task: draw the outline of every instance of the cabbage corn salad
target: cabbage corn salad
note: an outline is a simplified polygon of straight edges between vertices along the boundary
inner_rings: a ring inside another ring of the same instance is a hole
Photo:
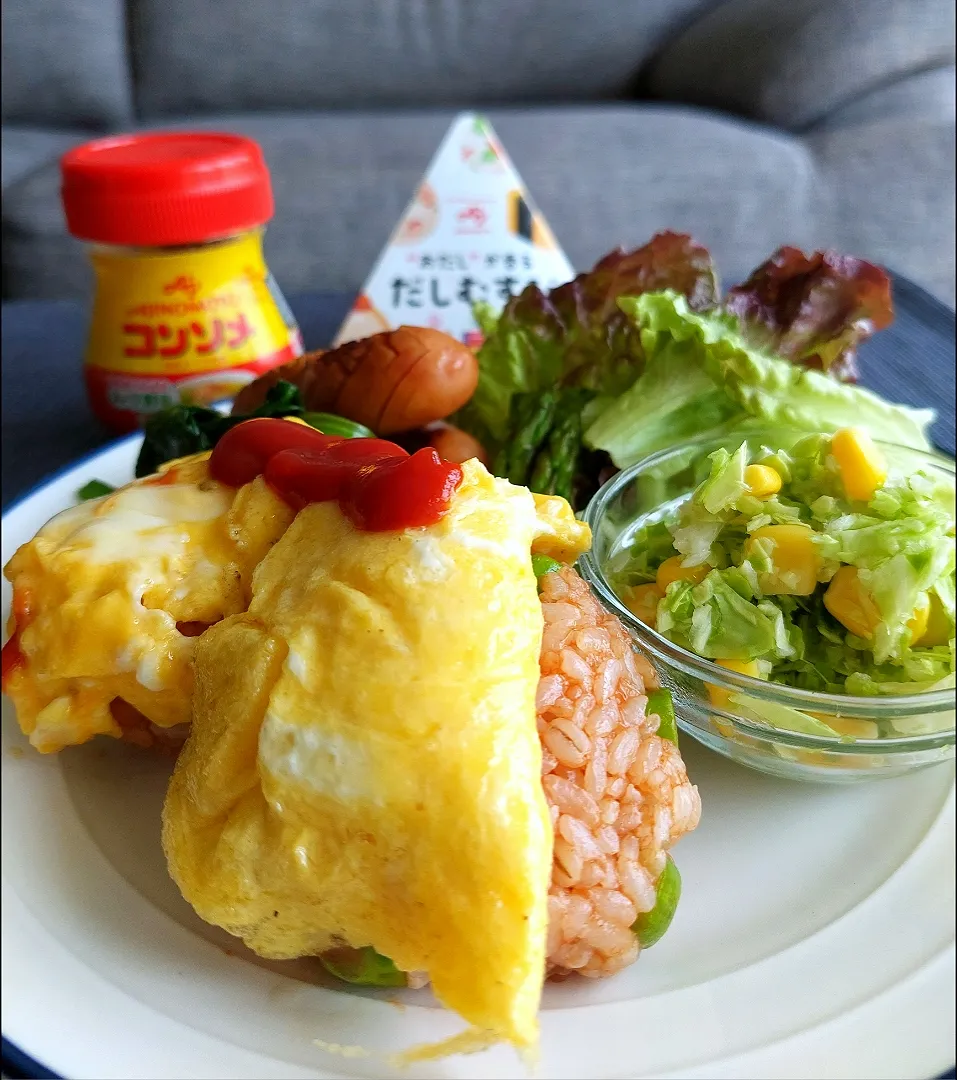
[[[935,469],[896,469],[864,430],[845,428],[831,434],[806,435],[785,451],[742,442],[734,452],[722,448],[710,455],[710,473],[687,499],[638,531],[613,586],[635,615],[677,645],[738,673],[812,691],[859,696],[903,695],[955,686],[955,497],[953,480]],[[766,723],[811,734],[882,738],[915,733],[899,730],[894,720],[853,721],[854,731],[834,730],[843,723],[748,697],[747,704]]]

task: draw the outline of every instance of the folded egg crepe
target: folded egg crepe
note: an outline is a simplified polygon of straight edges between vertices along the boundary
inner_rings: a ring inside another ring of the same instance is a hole
[[[163,836],[170,872],[201,917],[239,936],[260,955],[279,959],[318,954],[337,946],[372,947],[404,971],[427,971],[437,996],[471,1025],[473,1046],[504,1039],[526,1049],[537,1041],[536,1017],[545,967],[547,905],[554,837],[541,781],[542,753],[535,720],[543,619],[530,559],[532,549],[572,558],[587,546],[589,536],[562,499],[542,499],[491,475],[471,460],[446,515],[433,526],[392,532],[359,532],[333,502],[308,505],[299,514],[254,572],[249,610],[228,617],[204,633],[196,645],[192,732],[175,770],[165,804]]]
[[[101,499],[80,504],[56,516],[14,554],[4,571],[13,586],[12,638],[4,650],[4,690],[14,701],[20,726],[37,750],[50,753],[104,734],[150,743],[155,733],[189,721],[193,678],[191,662],[199,632],[226,616],[247,608],[253,569],[291,521],[294,513],[259,478],[238,490],[218,483],[209,476],[208,453],[169,464],[160,474],[127,485]]]

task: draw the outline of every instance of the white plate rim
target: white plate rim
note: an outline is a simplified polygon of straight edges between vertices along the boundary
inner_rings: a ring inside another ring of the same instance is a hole
[[[950,944],[913,969],[905,983],[884,988],[850,1012],[838,1013],[803,1031],[795,1032],[746,1051],[711,1060],[700,1066],[659,1074],[671,1076],[766,1076],[825,1075],[795,1071],[795,1053],[809,1063],[821,1054],[821,1048],[834,1039],[847,1052],[846,1035],[857,1026],[867,1030],[867,1037],[859,1042],[865,1057],[876,1066],[893,1058],[893,1040],[888,1041],[889,1025],[874,1022],[877,1012],[887,1012],[889,1000],[897,1001],[911,993],[914,1002],[919,994],[931,1001],[928,1006],[914,1012],[926,1022],[931,1015],[941,1017],[948,1014],[939,1006],[949,1000],[940,991],[948,989],[953,995],[954,951],[951,919]],[[131,452],[141,437],[135,433],[113,442],[58,471],[12,502],[3,512],[4,534],[12,516],[28,507],[33,501],[52,496],[52,489],[72,483],[77,486],[94,475],[96,464],[127,446]],[[929,1030],[922,1061],[911,1061],[905,1075],[927,1078],[936,1075],[950,1066],[951,1049],[943,1050],[946,1039],[931,1047],[932,1035],[942,1033],[939,1025]],[[941,823],[952,842],[953,788],[947,804],[935,824],[911,855],[929,847],[931,835],[941,833]],[[16,1031],[5,1032],[4,1040],[17,1052],[41,1064],[44,1056],[31,1039],[19,1037]],[[340,1075],[294,1069],[287,1072],[270,1071],[268,1075]],[[248,1066],[255,1055],[236,1047]],[[854,1071],[826,1073],[830,1075],[853,1076]],[[899,884],[904,870],[903,866],[895,874]],[[5,902],[3,908],[5,913],[16,906]],[[267,1075],[258,1070],[239,1075]],[[578,1010],[558,1009],[553,1014]],[[9,976],[4,964],[4,984]],[[627,1076],[640,1075],[629,1070]],[[251,1062],[261,1067],[265,1062]],[[42,1068],[53,1072],[45,1063]],[[935,841],[935,851],[941,847]]]

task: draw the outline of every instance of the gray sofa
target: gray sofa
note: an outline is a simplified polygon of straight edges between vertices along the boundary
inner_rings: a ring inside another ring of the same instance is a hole
[[[92,285],[81,248],[66,235],[58,194],[58,157],[66,148],[98,134],[136,128],[208,127],[240,131],[260,140],[273,173],[278,211],[266,237],[269,262],[287,292],[357,289],[457,108],[477,105],[488,115],[576,267],[585,268],[612,246],[639,244],[661,227],[689,231],[711,247],[728,276],[744,272],[782,243],[837,247],[887,264],[954,304],[954,0],[3,0],[3,298],[84,296]]]

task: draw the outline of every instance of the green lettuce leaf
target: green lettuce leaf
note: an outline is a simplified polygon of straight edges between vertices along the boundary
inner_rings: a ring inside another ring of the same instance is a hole
[[[710,454],[711,468],[709,478],[695,491],[694,500],[702,505],[707,512],[714,515],[734,507],[747,490],[744,473],[749,460],[749,452],[747,442],[743,442],[733,454],[722,448]]]
[[[783,608],[787,604],[793,642],[800,635],[799,647],[793,657],[785,658],[774,667],[773,680],[809,690],[867,696],[886,694],[919,692],[933,688],[954,670],[955,654],[952,643],[935,646],[903,647],[895,660],[877,662],[873,642],[859,639],[845,631],[824,609],[820,593],[810,597],[776,599]]]
[[[507,439],[513,394],[543,391],[557,385],[562,371],[562,346],[560,330],[545,293],[530,284],[523,293],[509,301],[499,318],[488,305],[477,305],[475,314],[486,339],[479,351],[479,380],[472,398],[453,418],[455,425],[473,434],[487,449],[496,452]]]
[[[645,357],[645,370],[632,386],[599,412],[593,409],[585,435],[586,445],[606,451],[621,469],[650,454],[683,441],[723,429],[732,419],[744,419],[745,414],[725,393],[706,366],[704,350],[696,332],[698,327],[684,317],[693,311],[682,296],[670,291],[620,299],[619,307],[640,329],[640,338]],[[720,314],[704,317],[724,326]],[[720,332],[713,339],[720,341]]]
[[[912,408],[887,402],[876,394],[863,388],[839,382],[818,371],[799,367],[773,357],[743,350],[724,355],[717,363],[717,377],[729,396],[752,417],[767,421],[768,425],[829,432],[845,427],[864,427],[877,439],[921,450],[931,450],[927,431],[936,416],[933,410]]]
[[[686,236],[664,231],[635,252],[613,251],[591,270],[547,293],[532,285],[508,301],[498,319],[486,305],[475,309],[485,340],[479,352],[479,382],[472,400],[455,416],[453,423],[476,436],[494,453],[508,437],[508,420],[512,394],[567,386],[578,387],[614,397],[635,381],[644,363],[639,328],[617,307],[618,298],[669,288],[685,296],[694,311],[717,303],[717,278],[709,252]]]
[[[616,568],[615,577],[616,583],[622,586],[632,586],[656,581],[657,569],[660,564],[675,553],[672,537],[673,524],[669,517],[665,519],[647,524],[635,531],[628,550],[620,559],[621,564]]]
[[[909,623],[922,593],[928,592],[940,578],[954,574],[954,547],[952,542],[909,554],[899,554],[887,560],[874,569],[859,571],[861,582],[870,591],[881,615],[881,622],[874,632],[873,641],[874,661],[879,664],[889,660],[899,661],[910,642]]]
[[[646,372],[623,394],[592,419],[584,435],[587,446],[605,450],[621,468],[652,452],[692,436],[740,431],[743,435],[757,426],[790,428],[812,432],[832,432],[844,426],[865,427],[877,438],[923,450],[931,447],[925,432],[935,416],[931,410],[917,410],[887,402],[865,389],[839,382],[818,371],[796,365],[754,348],[742,333],[735,316],[725,311],[695,312],[681,295],[667,291],[622,299],[619,306],[639,325],[646,359]]]
[[[875,663],[900,662],[910,643],[909,623],[922,595],[934,590],[946,618],[947,607],[940,592],[949,597],[950,583],[954,581],[955,557],[953,489],[920,470],[907,476],[890,479],[872,500],[867,513],[837,513],[822,520],[817,550],[828,560],[857,567],[862,581],[874,598],[883,620],[874,635],[872,647]]]
[[[716,544],[726,525],[726,519],[714,515],[695,500],[691,499],[682,506],[679,520],[673,531],[673,547],[683,558],[683,565],[690,567],[706,565],[721,567],[727,562],[723,545]]]
[[[897,670],[897,678],[884,677],[887,673],[879,670],[871,671],[857,671],[849,674],[845,683],[846,693],[861,696],[902,695],[950,688],[954,686],[955,675],[950,650],[942,648],[938,650],[915,650],[915,656],[909,657],[907,663]],[[916,678],[903,679],[900,675],[909,670]]]
[[[778,654],[780,613],[771,614],[774,605],[766,602],[758,606],[738,591],[747,587],[743,577],[732,570],[712,570],[698,586],[686,581],[672,582],[658,608],[656,629],[676,643],[708,659],[750,660]]]

